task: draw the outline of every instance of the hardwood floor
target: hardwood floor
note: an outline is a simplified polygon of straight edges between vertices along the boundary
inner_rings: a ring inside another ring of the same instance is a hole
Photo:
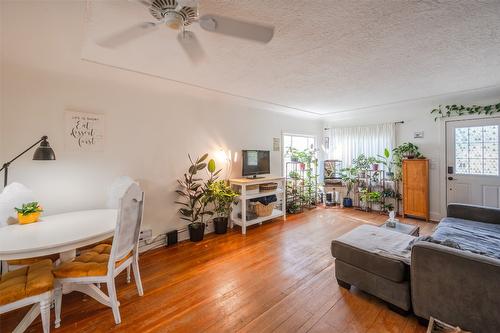
[[[51,330],[55,332],[103,332],[116,331],[130,332],[253,332],[400,332],[409,333],[426,332],[425,327],[419,325],[413,316],[403,317],[389,310],[383,302],[354,288],[350,292],[338,286],[334,277],[334,262],[330,252],[330,240],[364,223],[381,225],[387,216],[339,208],[318,208],[306,213],[289,216],[286,222],[278,220],[251,228],[245,237],[237,229],[225,235],[209,235],[200,243],[183,242],[173,247],[156,249],[141,256],[140,265],[145,294],[142,298],[137,295],[134,283],[126,284],[124,273],[116,279],[122,319],[122,325],[115,326],[111,309],[77,293],[66,295],[63,299],[61,328]],[[26,310],[0,315],[0,332],[10,332],[21,319]],[[406,222],[421,225],[421,234],[430,234],[435,224],[406,219]],[[41,325],[38,320],[30,327],[29,332],[41,332]]]

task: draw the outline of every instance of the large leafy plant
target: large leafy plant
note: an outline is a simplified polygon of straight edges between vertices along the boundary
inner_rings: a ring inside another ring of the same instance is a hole
[[[371,162],[367,156],[363,154],[360,154],[359,156],[354,159],[353,158],[352,165],[353,167],[360,171],[367,170],[369,170],[371,166],[372,163]]]
[[[393,162],[391,158],[391,154],[389,150],[390,149],[385,148],[384,150],[384,154],[382,155],[378,155],[379,159],[380,158],[379,162],[383,164],[386,168],[386,170],[388,173],[392,173]]]
[[[342,181],[345,185],[347,190],[346,196],[349,197],[354,185],[357,181],[357,176],[359,171],[358,169],[354,167],[349,167],[351,168],[345,168],[341,170],[342,180]]]
[[[181,198],[181,200],[174,202],[182,206],[178,211],[181,215],[181,219],[188,221],[192,224],[204,224],[204,217],[213,215],[213,211],[208,210],[208,206],[211,201],[209,193],[211,184],[217,179],[217,177],[221,170],[216,171],[215,161],[211,160],[207,163],[205,162],[209,154],[205,154],[194,161],[189,154],[188,157],[191,164],[186,174],[185,172],[183,179],[179,179],[178,183],[181,188],[175,191]],[[208,171],[209,177],[205,182],[200,173],[204,170]]]
[[[394,179],[397,180],[401,180],[402,176],[401,172],[402,168],[403,160],[405,158],[416,158],[423,157],[419,150],[417,146],[410,142],[408,142],[400,145],[393,149],[392,154],[393,152],[393,162],[396,167]]]
[[[235,203],[235,200],[238,195],[227,183],[227,181],[223,180],[213,181],[209,186],[209,191],[210,201],[213,202],[215,215],[218,217],[229,217],[232,209],[232,204]]]

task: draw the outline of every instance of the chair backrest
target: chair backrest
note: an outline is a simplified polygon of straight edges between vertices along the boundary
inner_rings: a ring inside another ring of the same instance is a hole
[[[108,189],[107,196],[106,207],[112,209],[119,209],[120,200],[128,189],[135,181],[131,177],[127,176],[120,176],[114,180]]]
[[[118,211],[117,224],[114,235],[110,257],[108,272],[112,272],[114,269],[115,262],[125,258],[132,250],[137,250],[140,231],[142,221],[144,200],[144,194],[138,183],[132,183],[129,187],[122,198],[120,200]]]
[[[23,185],[19,183],[14,182],[5,187],[0,194],[0,227],[2,227],[16,222],[17,214],[14,208],[19,207],[24,203],[36,201],[35,196],[32,190]]]

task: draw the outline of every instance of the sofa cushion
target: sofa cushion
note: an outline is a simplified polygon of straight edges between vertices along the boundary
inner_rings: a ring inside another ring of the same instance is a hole
[[[460,249],[483,255],[489,256],[495,258],[500,259],[500,224],[493,224],[474,221],[451,217],[447,217],[442,219],[432,236],[432,238],[440,242],[447,241],[452,241],[459,245]]]
[[[347,263],[395,282],[399,282],[407,280],[409,275],[409,270],[408,265],[411,258],[411,251],[407,249],[408,245],[415,237],[401,233],[369,225],[364,225],[354,229],[351,231],[332,241],[331,250],[334,257]]]

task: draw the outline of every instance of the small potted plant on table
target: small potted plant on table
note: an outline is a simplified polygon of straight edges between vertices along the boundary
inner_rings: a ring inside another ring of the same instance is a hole
[[[235,203],[235,199],[238,195],[227,183],[225,180],[219,180],[212,183],[209,187],[209,193],[210,199],[214,205],[214,211],[216,216],[213,220],[214,226],[214,230],[216,234],[224,234],[227,232],[228,220],[232,210],[232,204]]]
[[[28,224],[32,223],[37,222],[40,216],[42,211],[43,211],[38,202],[32,202],[28,203],[22,204],[21,208],[14,208],[17,212],[19,224]]]

